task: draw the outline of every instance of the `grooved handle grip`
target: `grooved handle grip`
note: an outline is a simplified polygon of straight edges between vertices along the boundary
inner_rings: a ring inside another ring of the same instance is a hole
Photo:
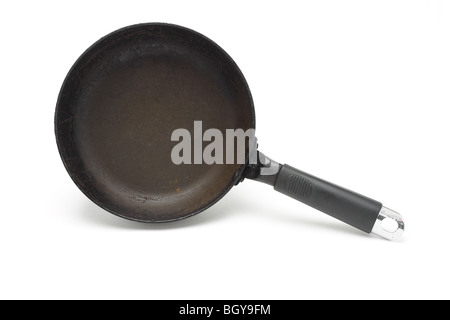
[[[278,191],[314,208],[342,221],[367,233],[371,232],[382,207],[381,203],[341,187],[318,178],[296,169],[288,165],[283,165],[278,175],[274,188]]]

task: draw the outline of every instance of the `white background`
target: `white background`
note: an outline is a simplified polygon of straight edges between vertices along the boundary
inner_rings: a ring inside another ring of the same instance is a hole
[[[450,298],[449,136],[450,78],[450,1],[150,1],[19,1],[3,3],[0,13],[1,148],[0,298],[236,299],[389,299]],[[73,63],[84,50],[101,37],[118,28],[141,22],[171,22],[197,30],[221,45],[235,60],[245,74],[253,93],[257,114],[257,133],[262,151],[275,159],[374,198],[403,214],[408,226],[402,242],[394,243],[364,234],[253,181],[247,181],[235,188],[216,206],[196,217],[169,225],[144,225],[121,220],[99,209],[83,196],[66,173],[58,154],[53,132],[54,107],[62,81]]]

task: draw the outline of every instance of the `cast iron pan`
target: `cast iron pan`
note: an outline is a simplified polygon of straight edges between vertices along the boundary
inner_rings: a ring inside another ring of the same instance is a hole
[[[261,181],[273,185],[275,189],[337,218],[366,232],[376,232],[383,219],[390,218],[398,222],[397,230],[389,232],[389,238],[397,238],[404,227],[401,217],[385,208],[380,203],[319,179],[286,165],[281,165],[260,154],[258,164],[208,164],[176,165],[171,161],[171,152],[176,142],[171,142],[171,134],[175,129],[186,128],[193,134],[193,121],[202,121],[204,128],[216,128],[223,132],[227,129],[244,129],[255,128],[255,114],[251,94],[245,78],[231,57],[215,43],[201,34],[177,25],[151,23],[131,26],[111,33],[94,44],[78,59],[68,74],[62,86],[57,103],[55,121],[57,143],[62,160],[70,176],[84,194],[103,209],[124,218],[142,222],[169,222],[189,217],[206,209],[218,201],[236,184],[247,178]],[[261,175],[261,168],[271,168],[271,175]],[[248,160],[249,145],[246,150]]]

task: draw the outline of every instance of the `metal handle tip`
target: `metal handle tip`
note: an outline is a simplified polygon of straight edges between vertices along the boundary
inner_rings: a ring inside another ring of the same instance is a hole
[[[372,233],[391,241],[399,240],[403,234],[405,229],[405,224],[402,216],[398,213],[392,210],[385,207],[382,207],[372,230]]]

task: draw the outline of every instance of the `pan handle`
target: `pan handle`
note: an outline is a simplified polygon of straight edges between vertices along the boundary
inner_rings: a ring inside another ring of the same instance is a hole
[[[266,183],[273,186],[275,190],[329,215],[367,233],[373,233],[389,240],[396,240],[400,238],[404,231],[405,225],[403,219],[400,214],[386,208],[379,202],[316,177],[287,165],[281,165],[267,157],[263,154],[259,152],[258,159],[259,157],[258,165],[248,167],[244,174],[248,178]]]

